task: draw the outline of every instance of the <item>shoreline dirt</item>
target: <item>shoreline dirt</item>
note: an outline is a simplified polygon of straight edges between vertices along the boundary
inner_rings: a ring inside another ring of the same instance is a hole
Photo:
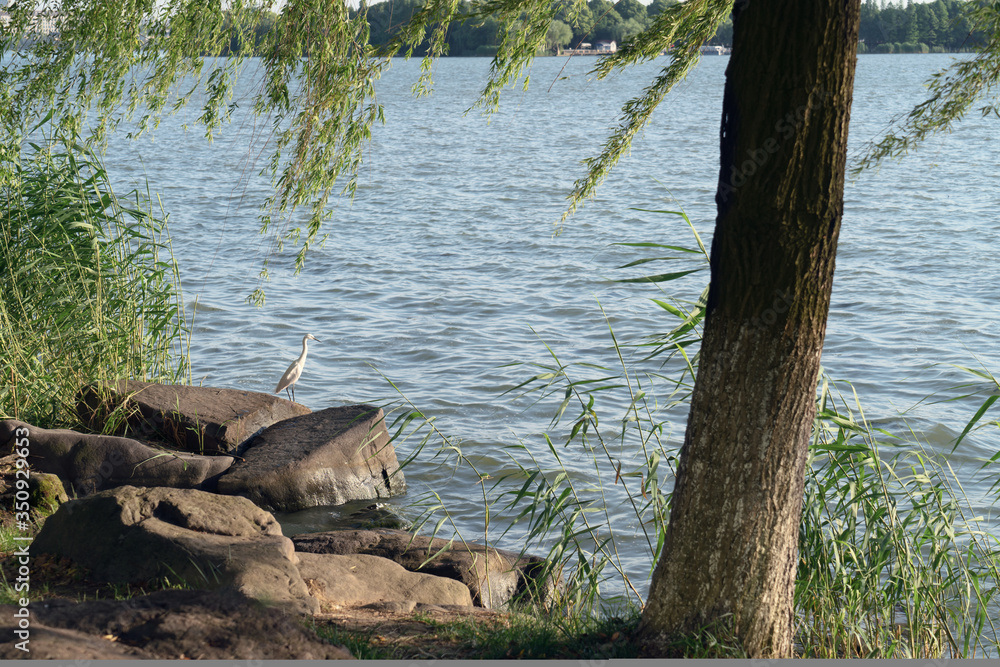
[[[358,607],[342,607],[324,604],[319,613],[313,616],[288,616],[307,636],[321,642],[332,636],[333,647],[343,643],[362,646],[361,652],[370,656],[403,659],[453,659],[482,657],[473,642],[459,638],[454,631],[443,630],[443,625],[465,620],[490,627],[507,625],[510,621],[507,613],[477,607],[459,610],[427,605],[407,609],[391,603]],[[23,595],[35,606],[41,604],[141,602],[162,593],[197,593],[189,590],[164,588],[163,582],[147,582],[141,585],[112,585],[91,581],[86,570],[66,559],[44,555],[32,556],[30,563],[30,589],[25,593],[14,591],[19,565],[15,552],[21,545],[0,545],[0,580],[4,593],[1,603],[16,604],[16,599]],[[199,651],[180,641],[173,650],[161,641],[156,649],[109,634],[104,635],[88,634],[89,644],[81,649],[88,651],[117,644],[114,650],[136,649],[132,657],[165,659],[196,658]],[[44,519],[35,519],[29,532],[14,531],[12,461],[0,461],[0,520],[3,531],[34,536]],[[36,643],[32,654],[24,654],[25,658],[39,657],[73,659],[79,655],[53,653],[49,651],[38,652],[43,648]],[[219,628],[215,643],[234,642],[233,631],[246,632],[247,628]],[[231,655],[205,655],[214,658],[237,658],[238,650]],[[51,633],[44,633],[36,637],[53,639]],[[12,618],[2,618],[0,625],[9,623]],[[268,658],[294,657],[270,654]],[[22,657],[13,653],[3,658]]]
[[[519,643],[520,630],[538,623],[531,615],[473,607],[448,607],[429,604],[383,602],[348,608],[324,602],[315,615],[293,615],[226,592],[183,589],[160,580],[131,585],[115,585],[92,581],[86,569],[66,559],[44,554],[30,555],[30,589],[24,593],[15,590],[20,564],[17,552],[26,542],[14,542],[11,537],[36,536],[46,518],[34,510],[29,530],[15,530],[13,456],[0,458],[0,524],[6,540],[0,547],[1,628],[16,628],[15,614],[21,596],[30,600],[32,639],[30,655],[14,649],[13,643],[0,647],[1,658],[96,659],[127,657],[141,659],[290,659],[348,657],[342,646],[355,658],[382,659],[580,658],[595,655],[620,655],[628,630],[602,632],[574,639],[566,638],[532,648]]]
[[[249,601],[240,601],[248,607],[262,610],[258,622],[280,616],[300,627],[306,635],[303,639],[339,645],[365,645],[362,653],[397,659],[453,659],[481,657],[475,646],[444,626],[460,620],[488,627],[506,627],[510,621],[509,614],[479,607],[462,609],[425,605],[404,611],[391,603],[358,607],[325,606],[314,616],[288,615]],[[83,571],[66,560],[40,556],[31,562],[31,588],[27,594],[33,606],[70,608],[74,603],[86,603],[88,607],[117,605],[122,608],[114,615],[127,620],[129,603],[143,610],[149,601],[166,598],[176,598],[176,616],[195,615],[183,605],[185,597],[214,596],[220,593],[185,589],[157,589],[152,586],[110,586],[89,581]],[[246,650],[266,650],[268,659],[295,658],[304,656],[275,654],[281,647],[257,645],[251,648],[240,646],[240,638],[274,632],[274,628],[255,627],[255,618],[245,618],[235,624],[205,625],[207,644],[215,644],[216,650],[202,655],[182,636],[174,642],[160,640],[148,643],[110,632],[86,635],[91,639],[136,649],[142,653],[134,657],[163,659],[198,658],[226,659],[247,657]],[[0,555],[0,571],[10,587],[16,576],[16,560],[9,551]],[[32,609],[36,624],[49,627],[47,616]],[[47,650],[44,657],[70,659],[77,656],[69,653],[63,655]],[[218,647],[229,644],[234,648],[232,654],[218,655]],[[241,612],[233,614],[235,606],[219,616],[253,616]],[[179,625],[175,617],[163,625]],[[0,619],[1,626],[12,619]],[[18,657],[13,653],[3,658]]]

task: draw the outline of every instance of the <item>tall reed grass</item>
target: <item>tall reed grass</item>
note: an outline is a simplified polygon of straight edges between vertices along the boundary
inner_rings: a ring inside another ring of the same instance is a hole
[[[606,366],[568,362],[546,345],[548,361],[523,365],[533,374],[505,393],[551,407],[552,421],[539,440],[508,445],[508,473],[475,469],[483,487],[494,474],[489,492],[483,489],[485,515],[482,538],[502,540],[516,534],[525,551],[547,555],[550,569],[563,572],[562,597],[548,600],[553,617],[617,613],[644,605],[648,581],[663,545],[680,437],[670,437],[670,419],[684,416],[697,365],[706,291],[694,302],[672,298],[663,287],[708,266],[706,249],[686,214],[663,211],[682,218],[694,233],[694,247],[645,243],[623,244],[652,254],[619,268],[668,263],[670,271],[622,280],[661,288],[654,301],[669,324],[663,332],[627,344],[618,340],[609,321],[608,336],[613,363]],[[975,512],[945,453],[931,450],[915,431],[888,432],[866,420],[861,401],[847,383],[847,395],[824,374],[817,389],[817,410],[809,452],[796,588],[797,654],[809,657],[969,657],[1000,654],[996,597],[1000,581],[998,539]],[[438,456],[452,458],[456,466],[476,461],[408,401],[398,404],[394,423],[397,445],[409,446],[412,459],[436,442]],[[963,387],[960,399],[978,395],[984,400],[953,444],[976,432],[995,434],[1000,422],[987,420],[1000,386],[988,371],[966,369],[978,377],[973,391]],[[708,627],[703,634],[680,651],[698,657],[741,656],[737,643]],[[437,496],[425,504],[418,525],[431,523],[436,533],[455,520]],[[626,567],[623,549],[632,560],[639,549],[648,567],[639,578]],[[993,475],[1000,451],[980,471]],[[583,460],[590,474],[580,474]],[[627,595],[607,596],[608,589]]]
[[[98,157],[71,137],[56,135],[23,151],[7,150],[0,159],[0,336],[0,355],[5,361],[0,372],[0,415],[47,427],[76,425],[75,396],[86,383],[109,383],[124,378],[176,382],[187,377],[189,330],[185,323],[177,266],[172,256],[162,211],[154,213],[150,193],[133,190],[124,198],[118,198]]]
[[[847,397],[825,377],[819,395],[819,410],[811,444],[804,513],[800,530],[800,561],[796,587],[796,603],[800,619],[799,636],[802,654],[811,657],[997,657],[999,640],[996,598],[1000,581],[998,535],[991,533],[985,517],[977,514],[945,452],[930,448],[919,433],[910,430],[894,433],[874,425],[865,417],[861,402],[853,389]],[[995,380],[985,391],[993,397],[1000,389]],[[978,417],[972,417],[965,432],[977,427]],[[989,474],[995,474],[989,461],[983,463]],[[978,427],[991,427],[997,423],[982,422]]]

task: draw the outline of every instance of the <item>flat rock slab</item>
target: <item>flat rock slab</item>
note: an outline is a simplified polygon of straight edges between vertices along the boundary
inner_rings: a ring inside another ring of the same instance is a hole
[[[338,555],[301,553],[299,557],[299,570],[313,595],[323,602],[338,606],[358,606],[383,603],[399,603],[415,607],[417,603],[437,605],[473,606],[469,589],[455,580],[422,573],[411,572],[391,560],[369,555]]]
[[[114,436],[84,434],[64,429],[41,429],[19,421],[10,420],[0,422],[0,446],[16,441],[25,432],[18,429],[28,429],[29,462],[33,471],[57,475],[68,489],[81,496],[125,485],[212,489],[221,474],[232,465],[233,458],[229,456],[202,456],[154,448],[132,439]]]
[[[282,535],[275,518],[246,499],[193,490],[123,487],[67,502],[48,518],[29,548],[33,555],[46,554],[67,558],[90,571],[92,580],[113,583],[141,584],[162,580],[207,589],[233,589],[247,596],[299,613],[315,613],[319,604],[310,594],[297,568],[298,560],[290,540]]]
[[[100,399],[94,386],[87,387],[81,393],[78,409],[81,419],[97,431],[103,431],[104,423],[110,410],[123,406],[126,417],[113,433],[143,440],[163,443],[172,448],[200,454],[234,453],[242,443],[260,430],[280,421],[311,413],[307,407],[269,394],[241,390],[181,385],[166,385],[126,380],[107,390],[108,395]]]
[[[273,659],[351,659],[351,654],[346,649],[324,641],[302,627],[295,617],[263,608],[257,603],[231,591],[170,590],[122,601],[100,600],[79,603],[61,599],[31,603],[31,658],[96,659],[131,657],[166,659],[260,660]],[[12,618],[14,607],[0,607],[4,624]],[[17,657],[5,642],[0,649],[0,658]]]
[[[469,588],[475,605],[490,608],[502,608],[516,599],[546,601],[555,586],[551,578],[542,581],[545,560],[539,557],[486,547],[478,544],[455,542],[450,545],[448,540],[413,535],[404,531],[387,529],[333,531],[299,535],[292,538],[301,560],[308,553],[339,554],[366,554],[390,559],[410,571],[427,573],[460,581]],[[430,562],[424,563],[432,555]]]
[[[367,404],[331,408],[284,421],[269,427],[252,440],[243,455],[219,480],[217,489],[219,493],[245,496],[261,507],[273,511],[291,512],[322,505],[340,505],[352,500],[382,498],[405,492],[405,482],[379,408]]]

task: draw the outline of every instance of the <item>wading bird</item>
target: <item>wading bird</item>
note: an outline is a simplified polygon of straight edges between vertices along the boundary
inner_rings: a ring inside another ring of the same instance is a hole
[[[276,388],[273,393],[279,393],[282,389],[286,389],[286,396],[291,389],[291,400],[294,401],[294,385],[301,376],[305,363],[307,355],[307,341],[311,339],[318,342],[322,342],[311,334],[307,334],[303,337],[302,346],[302,353],[287,369],[280,379]]]

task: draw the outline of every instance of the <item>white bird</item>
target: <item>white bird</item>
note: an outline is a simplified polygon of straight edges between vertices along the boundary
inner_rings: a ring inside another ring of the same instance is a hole
[[[302,346],[302,353],[287,369],[280,379],[276,388],[273,393],[279,393],[282,389],[286,389],[286,396],[291,389],[291,400],[294,401],[294,385],[301,376],[305,363],[307,355],[307,341],[311,339],[318,342],[322,342],[311,334],[307,334],[303,337]]]

